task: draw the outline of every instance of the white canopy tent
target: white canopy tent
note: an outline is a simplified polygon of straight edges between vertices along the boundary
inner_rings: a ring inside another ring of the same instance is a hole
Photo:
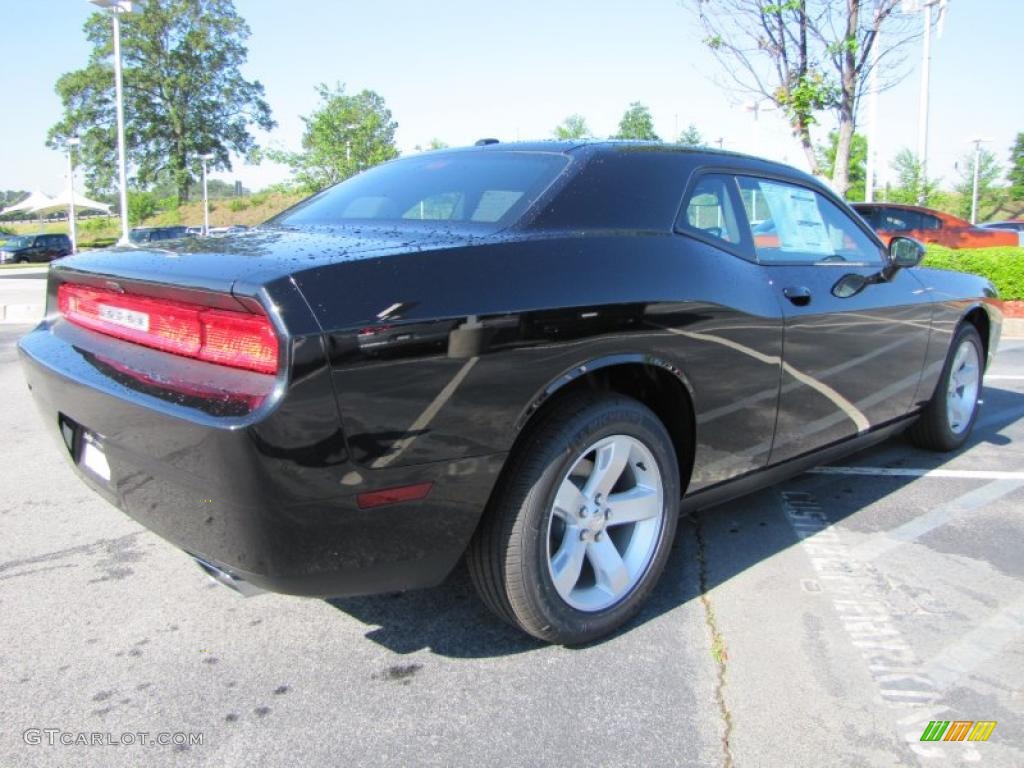
[[[83,209],[99,210],[109,214],[111,209],[110,205],[91,200],[71,189],[70,185],[66,185],[63,191],[55,197],[41,201],[32,208],[31,213],[41,213],[51,210],[70,208],[73,196],[75,210]]]
[[[2,209],[1,213],[5,214],[23,211],[27,213],[33,213],[52,202],[52,198],[36,189],[24,200],[15,205]]]
[[[15,205],[3,209],[0,213],[4,214],[22,212],[31,215],[39,215],[45,212],[64,209],[68,211],[71,232],[72,250],[77,251],[74,215],[77,210],[83,209],[98,210],[110,215],[110,205],[92,200],[74,191],[72,185],[69,180],[62,192],[55,197],[51,197],[41,192],[38,188],[31,193],[28,198]]]

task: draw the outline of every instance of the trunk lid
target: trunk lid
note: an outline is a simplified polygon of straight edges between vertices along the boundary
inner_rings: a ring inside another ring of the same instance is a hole
[[[62,280],[75,280],[75,273],[92,278],[110,278],[119,281],[161,284],[207,292],[232,293],[237,285],[257,286],[329,263],[376,258],[412,251],[426,251],[463,244],[480,236],[453,229],[439,230],[412,227],[402,228],[341,227],[297,229],[261,228],[242,233],[216,237],[190,238],[139,247],[118,247],[107,250],[80,253],[54,262],[53,269]]]

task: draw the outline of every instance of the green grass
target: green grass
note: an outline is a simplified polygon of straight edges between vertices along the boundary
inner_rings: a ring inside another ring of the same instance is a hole
[[[995,286],[1002,300],[1024,300],[1024,247],[1005,247],[953,250],[933,245],[928,247],[928,252],[923,266],[970,273],[982,276],[990,280]]]

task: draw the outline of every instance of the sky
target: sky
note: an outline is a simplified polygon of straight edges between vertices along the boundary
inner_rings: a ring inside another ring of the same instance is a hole
[[[383,95],[399,126],[395,138],[402,153],[437,138],[455,147],[485,136],[505,140],[551,138],[555,126],[571,113],[582,114],[597,137],[614,134],[623,111],[636,100],[650,107],[660,137],[672,140],[692,122],[709,142],[805,167],[803,153],[776,111],[755,114],[744,108],[752,98],[723,86],[719,64],[702,46],[699,26],[677,0],[520,0],[502,3],[456,0],[433,3],[380,0],[374,3],[344,0],[234,0],[237,9],[250,25],[249,58],[242,74],[263,83],[278,127],[254,134],[262,146],[298,149],[303,127],[301,117],[317,109],[316,84],[344,83],[350,93],[369,88]],[[955,163],[971,150],[970,140],[985,137],[1004,169],[1014,137],[1024,129],[1024,108],[1018,66],[1024,11],[1022,0],[951,0],[944,34],[933,44],[929,156],[929,171],[948,185],[956,181]],[[3,118],[0,122],[0,189],[37,189],[55,195],[65,184],[66,158],[45,146],[45,135],[62,111],[53,87],[60,74],[84,66],[89,52],[81,27],[94,7],[85,0],[0,0],[0,29],[4,29]],[[891,160],[900,149],[917,147],[920,45],[909,51],[908,77],[879,98],[878,164],[880,181],[892,179]],[[255,189],[289,178],[287,169],[273,164],[251,166],[238,159],[233,169],[210,175]],[[831,119],[825,116],[817,138],[822,139]]]

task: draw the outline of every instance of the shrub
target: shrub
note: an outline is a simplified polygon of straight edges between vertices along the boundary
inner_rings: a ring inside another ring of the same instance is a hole
[[[232,199],[229,204],[229,210],[233,212],[239,212],[249,208],[249,201],[243,198],[236,197]]]
[[[177,195],[168,195],[158,200],[157,205],[159,210],[164,212],[169,211],[176,210],[180,204]]]
[[[134,226],[157,214],[158,210],[158,202],[156,196],[150,192],[130,191],[128,193],[128,215],[129,223]]]
[[[952,250],[936,246],[929,246],[923,266],[976,274],[986,278],[994,284],[1002,300],[1024,300],[1024,247],[1005,247]]]
[[[96,233],[116,227],[118,223],[118,219],[101,217],[94,217],[87,219],[79,220],[77,223],[78,228],[83,232],[88,233]]]

